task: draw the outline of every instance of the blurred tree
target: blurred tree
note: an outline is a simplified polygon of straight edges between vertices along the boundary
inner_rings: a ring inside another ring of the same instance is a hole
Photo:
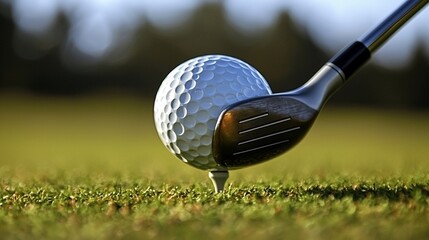
[[[224,8],[219,4],[211,3],[200,6],[185,24],[172,29],[158,29],[148,23],[143,24],[136,35],[136,39],[126,55],[130,57],[125,61],[108,61],[85,65],[79,64],[79,59],[65,59],[63,49],[66,45],[65,40],[37,60],[24,59],[17,56],[14,41],[18,33],[7,13],[0,17],[0,31],[3,35],[0,39],[0,90],[5,91],[9,89],[23,89],[39,93],[64,95],[90,93],[95,91],[112,89],[153,98],[158,87],[164,78],[173,68],[187,59],[206,54],[222,54],[234,56],[249,63],[260,71],[266,78],[274,92],[290,90],[304,83],[331,57],[311,41],[306,32],[298,28],[286,13],[281,14],[276,24],[261,32],[240,32],[229,23],[225,15]],[[424,91],[428,89],[429,67],[429,60],[418,50],[414,61],[406,68],[394,70],[381,68],[372,64],[366,66],[334,97],[333,102],[342,103],[375,104],[384,106],[407,107],[411,106],[429,108],[429,99]],[[62,29],[68,29],[68,24],[60,16],[59,23]]]

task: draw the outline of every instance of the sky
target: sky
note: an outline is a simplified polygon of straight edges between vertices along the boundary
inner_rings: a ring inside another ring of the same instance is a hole
[[[11,7],[13,20],[19,29],[27,34],[41,35],[48,34],[54,26],[55,20],[59,13],[63,13],[71,24],[66,42],[82,53],[95,59],[101,58],[111,51],[123,48],[131,41],[138,27],[147,20],[157,27],[168,30],[184,22],[193,10],[208,2],[218,2],[214,0],[72,0],[0,0]],[[369,30],[404,1],[401,0],[301,0],[224,0],[220,1],[223,6],[229,20],[238,30],[255,34],[273,24],[282,12],[288,12],[303,30],[307,32],[317,44],[328,52],[334,53]],[[416,44],[424,45],[426,53],[429,57],[429,7],[425,8],[404,28],[381,49],[374,56],[374,61],[381,65],[393,68],[403,66],[412,56]]]

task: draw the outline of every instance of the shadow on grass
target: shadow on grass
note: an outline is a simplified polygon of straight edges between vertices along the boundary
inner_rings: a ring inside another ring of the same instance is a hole
[[[268,185],[264,184],[249,187],[243,186],[239,186],[236,188],[228,188],[225,193],[237,196],[251,196],[256,199],[277,198],[281,198],[295,200],[302,198],[325,199],[340,199],[349,198],[355,201],[360,201],[366,199],[383,199],[391,201],[405,201],[413,199],[413,200],[424,201],[429,198],[429,182],[407,183],[402,182],[390,183],[387,181],[382,182],[361,182],[354,184],[345,183],[341,184],[307,183],[305,184],[298,183],[285,185]]]
[[[340,199],[348,197],[352,198],[354,200],[361,200],[367,198],[382,198],[391,200],[396,201],[408,199],[413,198],[425,198],[429,196],[429,186],[426,184],[417,184],[410,186],[400,186],[378,185],[375,184],[371,185],[358,185],[341,187],[317,185],[306,188],[301,190],[302,194],[312,195],[316,195],[320,198],[329,198],[333,197],[336,199]],[[285,198],[289,195],[288,191],[285,192]]]

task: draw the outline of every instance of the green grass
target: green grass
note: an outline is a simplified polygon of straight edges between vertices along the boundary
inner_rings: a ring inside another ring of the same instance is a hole
[[[325,109],[304,141],[291,151],[274,160],[252,167],[231,172],[225,193],[215,194],[206,172],[187,166],[176,159],[163,147],[154,130],[151,103],[140,99],[106,95],[76,98],[47,98],[18,94],[1,93],[0,98],[0,239],[95,239],[213,239],[217,238],[228,239],[426,239],[429,234],[429,113],[419,112],[353,108],[329,108]]]

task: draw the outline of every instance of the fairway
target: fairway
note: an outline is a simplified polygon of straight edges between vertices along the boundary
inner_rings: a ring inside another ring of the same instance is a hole
[[[225,192],[216,195],[206,173],[182,163],[167,151],[157,136],[153,123],[152,102],[144,99],[110,94],[69,98],[41,97],[32,95],[1,93],[0,101],[0,239],[7,239],[202,239],[286,239],[427,239],[429,232],[429,112],[331,107],[324,109],[306,138],[291,151],[273,160],[246,169],[231,171]]]

